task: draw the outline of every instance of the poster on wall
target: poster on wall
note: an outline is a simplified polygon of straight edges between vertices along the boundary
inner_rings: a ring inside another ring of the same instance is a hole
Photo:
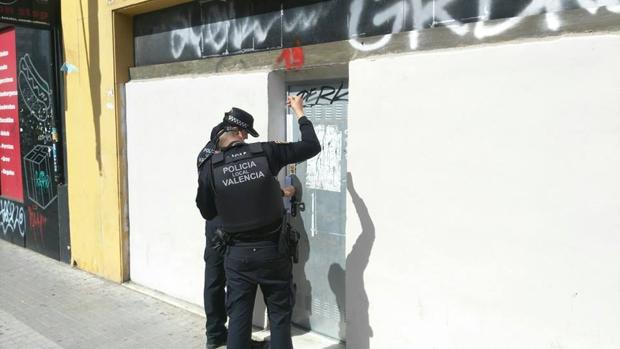
[[[18,106],[18,96],[15,35],[15,28],[0,32],[0,151],[0,195],[23,203],[22,171],[20,153],[20,132]]]
[[[0,31],[0,238],[24,246],[26,230],[26,218],[23,203],[24,199],[22,179],[20,140],[17,64],[16,59],[16,35],[14,27]]]

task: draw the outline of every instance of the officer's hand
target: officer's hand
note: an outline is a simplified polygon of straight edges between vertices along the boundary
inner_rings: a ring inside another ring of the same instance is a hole
[[[293,186],[287,186],[282,188],[282,192],[284,197],[288,197],[289,198],[295,195],[296,190],[295,189]]]
[[[287,100],[287,105],[291,107],[294,111],[298,119],[304,115],[303,100],[301,96],[289,96]]]

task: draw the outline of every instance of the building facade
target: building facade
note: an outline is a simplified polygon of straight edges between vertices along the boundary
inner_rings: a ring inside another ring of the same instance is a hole
[[[65,124],[72,264],[119,283],[127,280],[200,306],[202,290],[204,223],[194,205],[196,178],[195,158],[212,128],[233,105],[253,113],[262,140],[294,141],[298,135],[285,104],[287,94],[303,95],[308,116],[315,125],[324,150],[316,159],[285,170],[296,173],[303,182],[306,209],[295,223],[304,232],[300,263],[294,267],[298,293],[293,322],[302,327],[346,342],[350,348],[418,347],[423,348],[545,348],[550,347],[617,348],[620,344],[619,258],[620,166],[620,2],[611,0],[519,1],[484,0],[474,1],[244,1],[104,0],[61,3],[65,73]],[[264,309],[255,309],[255,324],[264,325]],[[24,160],[39,165],[37,153]]]

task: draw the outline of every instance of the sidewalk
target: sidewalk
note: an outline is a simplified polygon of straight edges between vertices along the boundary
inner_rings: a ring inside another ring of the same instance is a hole
[[[204,317],[121,285],[115,284],[28,250],[0,240],[0,348],[47,348],[52,349],[67,348],[205,348]],[[334,341],[309,333],[303,334],[298,333],[293,338],[295,349],[344,349],[345,345],[337,345]],[[263,337],[267,334],[262,331],[254,334],[258,337]]]

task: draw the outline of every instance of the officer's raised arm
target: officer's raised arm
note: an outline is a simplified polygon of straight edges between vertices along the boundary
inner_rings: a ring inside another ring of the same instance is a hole
[[[298,121],[301,137],[300,141],[286,144],[280,144],[270,143],[271,157],[271,161],[270,165],[276,173],[284,166],[288,164],[300,162],[307,160],[318,154],[321,150],[321,146],[314,129],[312,122],[304,115],[303,100],[301,96],[290,96],[286,102],[293,110]]]

